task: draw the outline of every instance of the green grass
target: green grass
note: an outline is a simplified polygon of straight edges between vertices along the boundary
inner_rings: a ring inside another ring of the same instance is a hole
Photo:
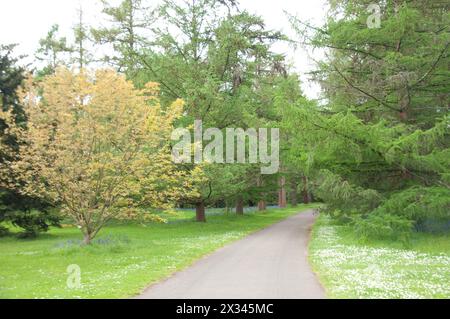
[[[21,240],[14,237],[0,238],[0,298],[127,298],[138,294],[148,285],[157,282],[190,265],[195,261],[227,244],[279,221],[307,208],[305,205],[294,209],[270,210],[265,213],[253,213],[240,217],[232,214],[228,215],[215,213],[209,216],[208,223],[202,224],[193,222],[194,212],[180,211],[177,216],[172,216],[169,224],[119,224],[111,225],[103,229],[95,243],[88,247],[80,247],[81,233],[77,228],[54,229],[35,240]],[[67,289],[68,272],[66,268],[70,265],[78,265],[81,269],[81,289]]]
[[[450,298],[450,235],[414,234],[410,245],[407,249],[400,243],[385,241],[360,242],[355,236],[350,227],[333,224],[331,220],[324,216],[321,216],[313,229],[312,238],[309,249],[309,257],[313,267],[325,288],[329,298],[394,299],[429,298]]]

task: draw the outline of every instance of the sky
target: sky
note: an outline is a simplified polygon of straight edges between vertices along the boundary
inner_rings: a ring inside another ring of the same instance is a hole
[[[52,25],[56,24],[60,25],[60,35],[66,35],[70,40],[71,29],[76,22],[77,9],[81,4],[85,12],[85,17],[88,24],[96,25],[101,18],[100,12],[101,8],[100,1],[96,0],[0,0],[0,44],[18,43],[17,53],[28,55],[32,57],[38,46],[38,41],[46,35]],[[280,30],[289,35],[294,36],[284,11],[297,16],[303,20],[318,25],[322,24],[325,18],[326,11],[325,0],[240,0],[241,7],[264,18],[268,28]],[[307,73],[315,68],[311,56],[318,60],[322,56],[322,52],[308,52],[303,49],[295,50],[287,45],[282,45],[275,48],[276,52],[286,54],[288,61],[294,65],[303,82],[302,86],[306,95],[311,98],[317,98],[321,89],[318,85],[309,81]]]

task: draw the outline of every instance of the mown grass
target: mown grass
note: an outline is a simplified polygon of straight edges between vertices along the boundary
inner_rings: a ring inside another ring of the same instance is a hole
[[[263,213],[251,213],[244,216],[214,212],[208,216],[208,223],[202,224],[193,221],[194,213],[190,211],[179,212],[176,216],[170,216],[169,224],[111,224],[103,230],[94,244],[88,247],[80,247],[81,233],[77,228],[54,229],[34,240],[21,240],[11,236],[0,239],[0,298],[127,298],[138,294],[148,285],[157,282],[190,265],[196,260],[229,243],[277,222],[307,208],[307,205],[283,210],[273,209]],[[81,270],[81,289],[68,289],[67,284],[68,276],[67,269],[69,265],[78,265]]]
[[[330,298],[393,299],[434,298],[450,298],[450,236],[418,233],[414,234],[410,244],[407,248],[401,242],[379,241],[362,242],[356,238],[350,227],[335,224],[325,216],[321,216],[314,227],[309,250],[309,257],[313,267],[317,273]]]

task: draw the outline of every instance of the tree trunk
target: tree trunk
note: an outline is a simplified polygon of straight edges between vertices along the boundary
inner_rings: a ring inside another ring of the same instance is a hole
[[[286,208],[287,204],[286,193],[286,179],[284,176],[280,178],[279,200],[278,203],[280,208]]]
[[[258,210],[261,211],[265,211],[267,208],[266,202],[264,200],[260,200],[258,203]]]
[[[83,245],[85,246],[90,245],[92,241],[92,235],[87,233],[85,234],[84,235]]]
[[[291,182],[291,194],[290,198],[292,207],[297,207],[298,205],[298,203],[297,190],[298,186],[297,182],[294,177]]]
[[[265,200],[263,198],[260,198],[259,202],[258,200],[258,211],[264,211],[268,208],[267,207]],[[260,188],[263,186],[263,181],[262,176],[259,176],[257,180],[257,187]],[[263,193],[262,192],[261,197],[263,197],[266,195]]]
[[[308,187],[308,178],[305,176],[302,177],[303,184],[303,188],[302,192],[303,198],[303,202],[304,204],[308,204],[310,203],[310,199]]]
[[[236,202],[236,214],[239,215],[244,215],[244,201],[242,197],[239,197]]]
[[[406,122],[408,119],[408,113],[404,110],[402,110],[399,114],[400,120],[404,122]]]
[[[196,221],[199,222],[206,222],[206,220],[205,207],[204,202],[201,202],[196,204]]]

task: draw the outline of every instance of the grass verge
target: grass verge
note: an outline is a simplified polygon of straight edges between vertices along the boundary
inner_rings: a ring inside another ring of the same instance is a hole
[[[357,299],[445,299],[450,298],[450,236],[425,234],[414,234],[410,247],[406,249],[399,243],[394,243],[386,241],[375,241],[368,243],[363,243],[358,240],[348,226],[335,225],[327,216],[320,216],[313,229],[312,238],[309,249],[309,259],[314,269],[318,275],[330,298]]]

